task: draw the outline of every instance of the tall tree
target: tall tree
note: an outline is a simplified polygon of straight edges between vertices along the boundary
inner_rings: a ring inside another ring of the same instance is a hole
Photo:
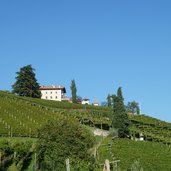
[[[107,99],[107,106],[110,107],[112,106],[112,103],[111,96],[112,95],[108,94]]]
[[[133,114],[140,114],[139,102],[138,104],[136,101],[131,101],[133,102],[128,102],[127,107],[128,112],[131,112]]]
[[[39,85],[35,76],[35,69],[33,69],[31,65],[26,65],[28,66],[25,66],[19,69],[21,70],[15,74],[17,74],[16,78],[16,82],[12,86],[13,89],[13,93],[15,93],[19,95],[20,96],[24,96],[36,98],[40,98],[41,97],[41,93],[39,89],[40,86]]]
[[[76,95],[77,91],[76,84],[74,79],[72,80],[71,81],[71,85],[70,89],[71,87],[72,101],[73,103],[77,103],[77,93]]]
[[[113,103],[113,116],[112,125],[114,129],[115,127],[118,131],[118,136],[122,138],[125,137],[127,137],[129,134],[129,123],[130,123],[127,115],[124,103],[124,99],[122,94],[122,90],[121,87],[119,87],[117,93],[117,95],[112,95]]]

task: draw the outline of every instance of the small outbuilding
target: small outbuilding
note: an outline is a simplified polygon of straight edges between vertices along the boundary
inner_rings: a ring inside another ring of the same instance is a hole
[[[83,98],[81,103],[85,105],[85,104],[89,105],[90,103],[90,99],[86,98]]]

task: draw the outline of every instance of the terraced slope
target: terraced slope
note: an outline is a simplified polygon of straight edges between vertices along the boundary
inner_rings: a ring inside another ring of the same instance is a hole
[[[155,170],[164,171],[170,171],[171,169],[171,149],[170,147],[160,143],[152,142],[138,142],[127,139],[116,139],[112,140],[111,138],[106,138],[101,144],[101,145],[98,149],[98,157],[97,155],[98,161],[97,159],[98,164],[104,163],[105,159],[109,159],[111,161],[115,161],[120,160],[118,163],[118,167],[122,170],[131,170],[131,167],[135,161],[138,161],[140,166],[146,171],[157,171]],[[111,163],[111,167],[115,167],[115,163],[113,166]]]
[[[135,137],[140,136],[138,135],[142,133],[144,136],[145,140],[153,141],[157,142],[161,142],[167,144],[171,144],[171,123],[168,123],[151,117],[143,115],[134,115],[136,116],[131,116],[129,117],[132,123],[132,125],[130,129],[132,133],[132,136]]]
[[[43,100],[37,100],[41,103],[37,103],[33,102],[36,99],[32,99],[33,101],[29,98],[23,98],[13,95],[1,92],[0,95],[0,135],[3,136],[28,136],[33,137],[37,136],[37,129],[39,128],[49,120],[55,120],[60,117],[63,116],[67,116],[72,118],[70,119],[78,119],[81,123],[86,124],[91,126],[102,127],[108,129],[110,124],[110,122],[105,116],[106,114],[99,110],[92,110],[69,109],[71,110],[65,109],[61,109],[57,107],[50,107],[50,105],[45,106],[41,104],[46,103],[50,103]],[[50,102],[53,104],[54,104],[54,102]]]
[[[54,120],[61,116],[68,116],[72,118],[78,119],[81,123],[90,126],[94,126],[98,128],[107,129],[111,126],[111,122],[109,118],[111,117],[111,109],[104,107],[94,107],[90,105],[87,106],[83,105],[72,104],[64,102],[60,102],[45,100],[22,97],[17,96],[9,93],[0,92],[0,136],[26,136],[35,137],[37,134],[37,129],[39,128],[49,120]],[[142,133],[144,136],[145,140],[151,141],[162,142],[166,144],[171,144],[171,123],[164,122],[144,115],[136,115],[132,116],[128,116],[131,121],[132,125],[130,129],[132,136],[137,138]]]

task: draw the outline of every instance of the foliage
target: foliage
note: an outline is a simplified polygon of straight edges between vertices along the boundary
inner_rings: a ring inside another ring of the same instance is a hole
[[[71,81],[71,88],[70,86],[71,90],[72,98],[72,102],[75,103],[77,102],[77,93],[76,95],[77,91],[76,84],[74,79],[72,80]]]
[[[112,95],[108,94],[107,99],[107,106],[110,107],[112,106],[112,101],[111,96]]]
[[[119,87],[117,93],[117,95],[113,95],[112,97],[113,101],[113,115],[112,124],[113,128],[118,129],[118,136],[121,137],[127,137],[129,134],[129,128],[128,130],[129,125],[129,121],[126,111],[124,104],[124,99],[123,99],[121,87]]]
[[[30,141],[26,140],[26,141],[19,140],[15,141],[11,138],[10,140],[8,139],[4,139],[0,141],[0,153],[1,159],[0,166],[0,170],[7,170],[7,169],[12,171],[15,170],[22,170],[22,168],[25,169],[27,168],[27,164],[30,159],[30,154],[34,153],[33,152],[32,143],[34,142]],[[32,149],[31,151],[29,150]]]
[[[49,162],[47,161],[55,161],[55,169],[57,166],[59,170],[64,170],[65,165],[65,161],[67,158],[71,159],[72,163],[76,163],[79,161],[87,161],[89,158],[88,149],[92,147],[94,142],[94,138],[87,129],[84,129],[77,121],[69,119],[69,118],[64,117],[59,120],[54,122],[48,122],[48,124],[39,131],[38,150],[39,156],[39,160],[41,160],[47,163]],[[53,166],[49,165],[48,164],[48,168]]]
[[[41,93],[39,89],[39,84],[38,84],[36,79],[35,76],[34,70],[31,65],[26,65],[28,66],[25,66],[21,68],[20,67],[20,71],[16,73],[17,75],[15,84],[12,86],[13,90],[13,93],[15,93],[19,95],[19,96],[23,96],[30,97],[39,98],[41,97]]]
[[[135,138],[139,137],[140,134],[143,134],[145,140],[149,141],[160,142],[166,144],[171,144],[171,138],[170,140],[171,130],[171,124],[154,118],[148,116],[142,115],[130,115],[129,118],[132,124],[131,125],[130,130],[133,138]]]
[[[131,170],[132,167],[135,166],[135,162],[137,159],[140,163],[136,163],[140,170],[141,166],[145,171],[154,171],[158,170],[163,171],[169,171],[171,167],[171,161],[170,163],[171,157],[171,149],[170,147],[160,143],[150,142],[146,142],[138,141],[138,142],[127,139],[116,139],[112,140],[111,138],[105,138],[98,149],[99,158],[98,163],[103,163],[107,157],[112,162],[114,157],[116,159],[114,160],[119,160],[118,165],[121,169],[122,170]]]
[[[114,137],[112,138],[116,137],[114,138],[118,137],[118,129],[112,128],[109,130],[109,137]]]
[[[109,112],[99,107],[100,108],[78,109],[71,109],[72,105],[68,103],[64,103],[60,104],[60,102],[54,103],[54,101],[48,101],[39,99],[29,98],[25,97],[25,98],[14,95],[3,93],[0,92],[0,136],[24,137],[37,137],[37,129],[46,124],[48,120],[57,120],[61,116],[68,116],[72,119],[77,119],[83,124],[100,128],[101,126],[106,129],[110,128],[111,123],[108,119]],[[63,109],[64,104],[69,104],[68,109]],[[75,106],[78,104],[72,104]],[[61,109],[60,107],[61,104]]]
[[[132,163],[131,167],[131,171],[143,171],[143,169],[140,164],[139,160],[136,160]]]
[[[131,101],[133,102],[128,102],[128,103],[126,107],[128,112],[131,112],[133,114],[140,114],[140,110],[139,105],[136,101]]]
[[[85,105],[74,103],[62,102],[64,101],[60,102],[60,101],[47,100],[35,98],[24,97],[18,96],[14,96],[13,94],[4,92],[2,91],[0,91],[0,96],[15,98],[31,102],[32,103],[34,103],[38,105],[45,105],[43,106],[49,107],[61,109],[85,109],[85,106]],[[88,105],[87,107],[86,105],[86,109],[99,111],[111,113],[111,109],[110,108],[98,106]]]

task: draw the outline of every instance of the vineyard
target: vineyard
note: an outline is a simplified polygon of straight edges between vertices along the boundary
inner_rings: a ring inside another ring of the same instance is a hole
[[[108,158],[111,162],[113,161],[117,161],[119,162],[113,162],[113,164],[111,164],[111,167],[115,168],[116,164],[117,163],[118,167],[122,170],[131,170],[131,166],[132,166],[134,162],[138,161],[143,170],[152,171],[160,170],[161,171],[169,171],[171,168],[171,149],[170,147],[160,143],[150,142],[138,142],[127,139],[116,139],[112,140],[111,138],[105,138],[107,139],[103,140],[99,148],[98,147],[97,157],[97,161],[99,164],[104,163],[105,159]]]
[[[171,144],[171,124],[154,118],[143,115],[136,115],[134,116],[130,116],[129,118],[131,121],[132,125],[130,129],[132,134],[132,137],[137,137],[141,134],[143,134],[145,140],[149,141],[160,142],[164,143],[165,144]]]
[[[33,139],[24,139],[20,138],[18,139],[12,138],[14,139],[8,139],[4,138],[0,140],[0,170],[3,171],[10,170],[8,171],[22,170],[26,170],[26,169],[30,170],[34,167],[35,155],[35,140]]]
[[[60,102],[45,100],[22,97],[17,96],[9,93],[0,92],[0,135],[3,136],[18,137],[16,136],[23,137],[37,137],[37,131],[42,125],[46,124],[48,120],[55,120],[61,116],[65,116],[77,119],[83,124],[93,127],[101,128],[107,130],[111,127],[111,122],[110,118],[112,113],[110,108],[104,107],[96,107],[89,105],[72,104],[65,102]],[[133,138],[138,138],[142,133],[145,140],[152,141],[161,142],[167,144],[171,144],[171,124],[154,118],[143,115],[133,115],[129,117],[131,124],[130,130]]]
[[[45,100],[41,100],[39,104],[32,101],[31,101],[29,97],[28,100],[24,100],[28,98],[23,98],[13,95],[4,93],[0,93],[0,135],[2,136],[19,137],[37,137],[37,130],[45,124],[50,120],[55,120],[60,117],[62,116],[66,116],[71,118],[79,119],[80,123],[91,126],[105,129],[109,129],[110,125],[110,122],[108,118],[108,113],[104,112],[104,110],[82,109],[70,109],[70,110],[57,107],[51,107],[51,105],[46,106],[42,103],[47,103],[49,104],[51,102]],[[54,103],[53,101],[52,104]]]
[[[0,170],[7,170],[11,171],[18,170],[30,170],[34,169],[35,165],[36,156],[34,139],[38,137],[38,130],[50,120],[58,120],[67,117],[72,120],[75,119],[81,123],[89,127],[100,128],[100,129],[109,130],[111,126],[111,118],[112,112],[110,108],[104,107],[96,107],[89,105],[72,104],[65,102],[60,102],[45,100],[21,97],[5,92],[0,92],[0,137],[1,135],[0,144]],[[131,115],[129,117],[131,124],[130,130],[132,139],[137,141],[133,141],[129,139],[117,139],[105,138],[98,146],[96,157],[96,171],[102,171],[102,165],[107,158],[112,162],[110,167],[115,168],[117,164],[121,170],[131,170],[131,167],[137,160],[144,170],[148,170],[152,171],[155,170],[168,171],[171,167],[170,161],[171,159],[171,150],[170,146],[171,142],[171,124],[145,115]],[[145,141],[138,141],[142,134]],[[16,136],[20,139],[18,141],[14,141]]]

